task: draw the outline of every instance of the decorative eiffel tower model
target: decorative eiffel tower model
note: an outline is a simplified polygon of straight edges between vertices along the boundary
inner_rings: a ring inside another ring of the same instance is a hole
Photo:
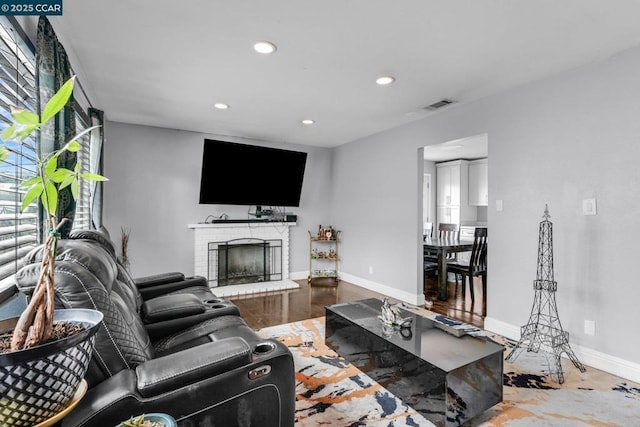
[[[521,327],[521,337],[519,341],[507,357],[507,360],[514,361],[524,348],[537,353],[541,348],[545,351],[553,354],[553,359],[549,364],[549,374],[557,379],[558,383],[562,384],[564,379],[561,361],[561,355],[563,351],[580,371],[584,372],[585,368],[576,357],[569,344],[569,333],[564,331],[561,325],[557,310],[555,295],[557,288],[557,283],[554,279],[553,264],[553,226],[549,219],[550,217],[546,204],[543,219],[539,226],[539,236],[537,270],[536,279],[533,284],[535,292],[535,298],[528,323]]]

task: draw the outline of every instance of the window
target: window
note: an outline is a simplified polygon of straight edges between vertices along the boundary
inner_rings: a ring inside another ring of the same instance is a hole
[[[91,188],[91,182],[86,180],[80,180],[79,190],[76,202],[76,210],[72,230],[81,229],[91,229],[91,214],[90,210]],[[90,172],[91,146],[91,138],[89,134],[84,134],[78,141],[81,147],[77,153],[77,160],[81,165],[82,172]],[[78,107],[78,103],[76,101],[76,133],[78,134],[91,126],[91,121],[87,114]]]
[[[35,202],[21,213],[21,205],[25,191],[20,187],[19,183],[35,175],[36,144],[34,138],[28,138],[21,144],[10,142],[4,144],[10,152],[8,159],[0,164],[0,290],[6,286],[9,279],[20,266],[20,260],[42,240],[38,228],[38,206]],[[12,106],[36,112],[35,55],[20,36],[19,32],[6,17],[0,16],[0,133],[11,123],[10,111]],[[89,229],[91,224],[90,203],[90,187],[88,182],[81,181],[76,207],[76,215],[72,229]],[[79,141],[82,149],[76,154],[84,172],[89,172],[91,151],[89,135],[85,135]],[[87,128],[91,122],[87,113],[80,107],[80,103],[76,102],[76,128],[77,134]]]
[[[37,207],[35,203],[21,214],[20,209],[24,192],[18,183],[35,175],[35,140],[29,137],[22,144],[6,142],[5,146],[11,153],[6,161],[0,164],[0,281],[12,275],[19,266],[19,260],[38,243],[38,223]],[[22,42],[17,32],[6,18],[0,21],[0,132],[4,130],[11,121],[10,110],[12,106],[35,111],[36,94],[35,83],[35,55]]]

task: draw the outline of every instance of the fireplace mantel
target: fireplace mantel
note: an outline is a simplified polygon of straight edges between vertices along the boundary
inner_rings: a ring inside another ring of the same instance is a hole
[[[245,220],[239,220],[228,220],[228,222],[202,223],[188,224],[188,228],[214,228],[237,227],[241,227],[250,228],[261,227],[294,226],[298,223],[294,222],[273,221],[261,220],[253,220],[249,219]]]
[[[205,277],[209,280],[208,271],[209,242],[224,242],[236,239],[254,238],[267,240],[272,239],[282,239],[282,281],[215,287],[211,288],[217,296],[225,296],[237,294],[250,293],[293,288],[299,286],[289,279],[289,227],[296,226],[296,222],[269,222],[265,221],[255,222],[251,221],[243,222],[225,222],[188,224],[188,228],[195,230],[194,248],[194,274]]]

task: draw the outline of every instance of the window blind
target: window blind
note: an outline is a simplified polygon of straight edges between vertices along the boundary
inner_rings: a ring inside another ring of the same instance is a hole
[[[86,230],[91,228],[91,221],[92,217],[90,209],[91,205],[90,201],[91,197],[90,193],[91,191],[90,181],[84,180],[80,180],[79,190],[76,201],[76,208],[74,220],[72,226],[72,230]],[[77,153],[77,161],[80,162],[82,172],[86,173],[90,172],[91,147],[91,139],[89,134],[84,134],[78,141],[81,147]],[[78,134],[90,127],[91,120],[86,113],[77,107],[78,103],[76,103],[76,131]]]
[[[36,146],[34,138],[28,138],[23,143],[5,142],[5,147],[11,153],[5,162],[0,163],[0,281],[9,277],[19,268],[19,260],[39,242],[37,205],[34,203],[21,213],[21,205],[25,192],[19,183],[35,175]],[[36,94],[35,77],[35,55],[24,43],[11,23],[4,16],[0,23],[0,133],[11,123],[10,107],[20,108],[35,111]]]

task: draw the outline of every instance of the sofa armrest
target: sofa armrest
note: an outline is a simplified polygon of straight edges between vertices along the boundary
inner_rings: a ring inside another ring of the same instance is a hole
[[[184,277],[180,280],[163,282],[150,280],[144,280],[139,283],[136,280],[136,285],[144,301],[160,296],[189,288],[197,288],[212,295],[206,278],[201,276],[194,276],[192,277]]]
[[[151,287],[164,284],[173,282],[177,282],[185,280],[184,274],[179,272],[168,272],[154,275],[139,277],[134,279],[136,285],[139,289],[144,288]]]
[[[141,396],[150,397],[174,390],[237,368],[249,364],[251,360],[251,349],[249,345],[244,339],[237,337],[231,337],[214,342],[208,343],[165,356],[150,360],[136,367],[137,388]]]
[[[135,368],[123,370],[90,388],[75,408],[62,421],[62,427],[79,427],[112,426],[135,415],[144,413],[163,412],[172,415],[180,425],[210,425],[215,419],[215,425],[226,426],[238,425],[238,420],[245,420],[247,425],[271,427],[293,427],[295,422],[295,371],[292,354],[285,345],[277,341],[273,343],[275,347],[272,351],[246,355],[253,360],[249,363],[242,363],[237,367],[211,377],[206,370],[221,350],[229,350],[234,343],[247,348],[238,337],[228,337],[175,353],[176,359],[170,359],[168,355],[157,359],[161,364],[155,367],[149,364],[156,360],[148,360]],[[191,361],[201,362],[203,371],[184,372],[188,365],[181,371],[176,366],[182,362],[183,357],[194,357]],[[268,365],[271,369],[270,373],[252,379],[251,372],[262,371]],[[155,390],[146,387],[152,383],[141,384],[142,377],[159,384]],[[152,379],[160,370],[165,377]],[[158,393],[149,397],[143,397],[139,388],[147,395]],[[168,392],[160,392],[166,389],[165,384],[170,388]],[[235,360],[232,356],[223,360]],[[174,384],[176,388],[171,387],[168,383]],[[187,379],[185,375],[194,375]]]
[[[141,315],[142,319],[145,324],[154,323],[200,314],[206,312],[206,306],[201,300],[194,295],[190,294],[174,294],[170,295],[160,296],[146,301],[142,304],[141,311]]]

